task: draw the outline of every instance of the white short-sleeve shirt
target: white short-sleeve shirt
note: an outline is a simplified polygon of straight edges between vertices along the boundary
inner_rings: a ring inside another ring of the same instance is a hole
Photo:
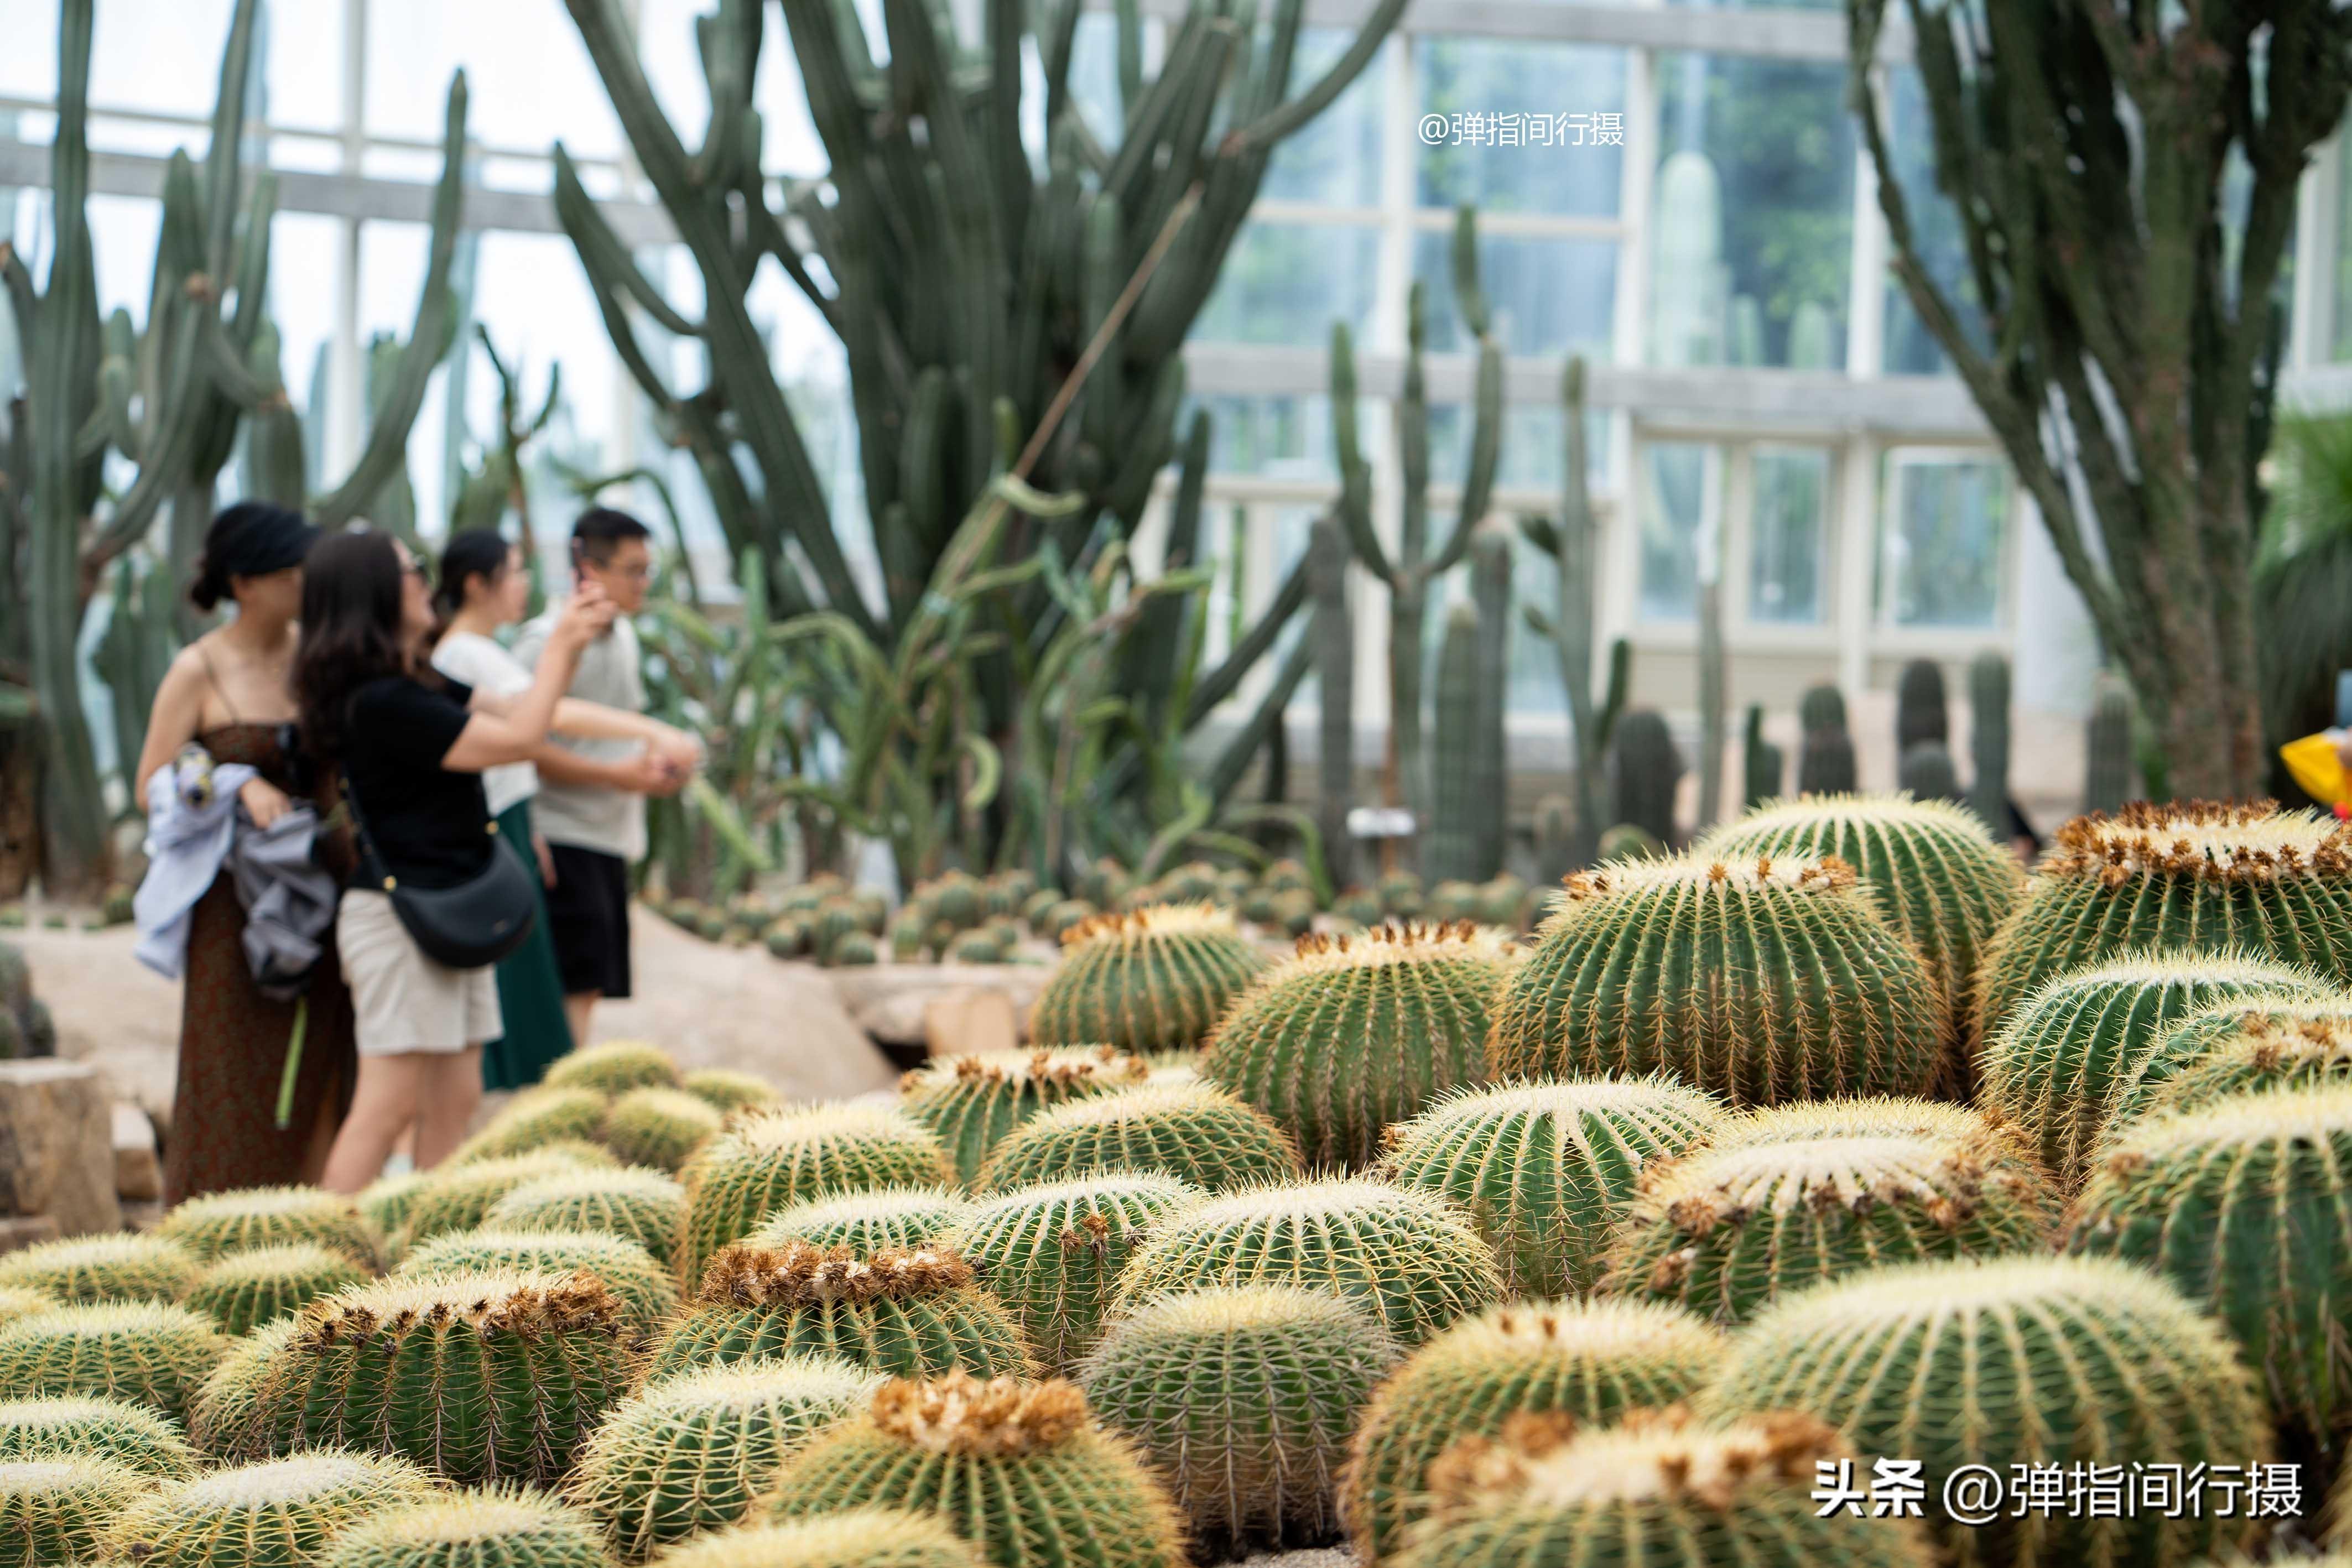
[[[448,677],[501,697],[512,697],[529,690],[534,682],[531,671],[492,639],[474,632],[452,632],[436,644],[431,660],[434,668]],[[540,788],[534,765],[527,761],[495,766],[483,770],[483,785],[493,817],[534,796]]]

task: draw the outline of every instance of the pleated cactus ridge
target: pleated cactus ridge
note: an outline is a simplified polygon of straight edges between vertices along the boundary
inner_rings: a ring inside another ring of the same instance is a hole
[[[201,1461],[177,1423],[147,1407],[115,1399],[86,1396],[53,1396],[0,1402],[0,1459],[9,1460],[60,1455],[119,1465],[162,1480],[179,1480],[198,1472]]]
[[[2352,1079],[2352,995],[2334,991],[2320,996],[2287,991],[2239,998],[2198,1010],[2164,1029],[2110,1092],[2105,1124],[2105,1142],[2125,1134],[2136,1118],[2158,1111],[2195,1109],[2228,1094],[2275,1087]]]
[[[509,1486],[467,1490],[385,1508],[337,1532],[316,1562],[318,1568],[610,1568],[597,1531],[586,1515],[543,1494]]]
[[[979,1547],[961,1538],[936,1515],[899,1509],[861,1508],[698,1537],[663,1554],[660,1568],[990,1568]]]
[[[1822,1466],[1854,1457],[1826,1425],[1789,1411],[1717,1424],[1682,1410],[1641,1413],[1613,1427],[1589,1430],[1566,1414],[1515,1416],[1496,1437],[1469,1436],[1442,1455],[1430,1469],[1430,1512],[1410,1529],[1405,1548],[1392,1559],[1402,1568],[1454,1568],[1472,1563],[1511,1563],[1516,1568],[1701,1568],[1734,1563],[1759,1568],[1931,1568],[1936,1555],[1918,1521],[1895,1517],[1855,1518],[1822,1508],[1811,1496]]]
[[[1950,1021],[1945,999],[1916,950],[1885,922],[1848,863],[1832,858],[1724,858],[1696,852],[1662,860],[1618,862],[1569,875],[1531,953],[1513,969],[1488,1041],[1488,1072],[1495,1078],[1636,1076],[1663,1071],[1743,1106],[1844,1095],[1923,1093],[1937,1078]]]
[[[61,1304],[89,1305],[108,1302],[176,1302],[194,1288],[202,1270],[197,1256],[173,1240],[151,1234],[122,1232],[85,1235],[42,1242],[0,1256],[0,1286],[31,1291]]]
[[[2279,960],[2237,949],[2133,951],[2053,976],[2016,1005],[1999,1031],[1983,1044],[1979,1062],[1981,1102],[2033,1143],[2043,1164],[2064,1185],[2077,1184],[2097,1141],[2112,1096],[2168,1026],[2210,1005],[2273,991],[2316,996],[2327,989],[2321,977]]]
[[[2260,1375],[2272,1407],[2315,1434],[2332,1430],[2352,1406],[2352,1082],[2293,1085],[2228,1095],[2193,1110],[2157,1113],[2132,1123],[2106,1149],[2072,1213],[2065,1246],[2070,1252],[2136,1262],[2158,1272],[2226,1326]]]
[[[2026,879],[2014,853],[1993,839],[1977,814],[1952,801],[1919,799],[1901,792],[1807,795],[1767,800],[1702,840],[1701,852],[1719,856],[1835,857],[1852,865],[1888,921],[1918,949],[1955,1015],[1954,1052],[1965,1051],[1963,1004],[1988,942],[2022,897]],[[1964,1076],[1947,1084],[1957,1092],[1969,1088]],[[1966,1057],[1958,1054],[1948,1066],[1964,1065]]]
[[[233,1344],[208,1317],[177,1305],[133,1302],[57,1308],[0,1326],[0,1399],[45,1396],[94,1396],[116,1398],[147,1406],[176,1421],[184,1421],[195,1391]]]
[[[610,1550],[623,1562],[640,1563],[659,1550],[696,1534],[725,1528],[744,1519],[783,1462],[817,1430],[866,1406],[885,1375],[835,1357],[800,1354],[694,1369],[656,1379],[611,1410],[582,1453],[566,1495],[595,1520]]]
[[[1987,949],[1972,1001],[1974,1038],[1990,1039],[2038,988],[2058,974],[2136,949],[2246,950],[2310,969],[2336,987],[2352,985],[2352,826],[2312,812],[2282,812],[2272,803],[2176,802],[2132,803],[2112,816],[2094,813],[2062,826],[2036,868],[2023,901]]]
[[[309,1186],[273,1186],[215,1192],[190,1198],[173,1207],[157,1226],[155,1234],[186,1247],[200,1261],[211,1262],[229,1253],[291,1243],[310,1243],[343,1251],[366,1269],[377,1266],[377,1239],[355,1200]]]
[[[1738,1325],[1770,1302],[1819,1281],[1883,1266],[1950,1258],[1990,1257],[2047,1248],[2058,1207],[2045,1183],[1987,1128],[1952,1134],[1831,1132],[1810,1137],[1775,1135],[1813,1121],[1801,1105],[1748,1114],[1780,1124],[1758,1140],[1741,1141],[1736,1119],[1721,1142],[1649,1166],[1610,1251],[1602,1290],[1680,1305],[1713,1322]]]
[[[722,1130],[726,1115],[700,1097],[681,1089],[646,1085],[622,1093],[604,1110],[594,1136],[625,1164],[675,1175],[702,1145]]]
[[[1372,1173],[1380,1178],[1439,1196],[1468,1214],[1496,1251],[1508,1293],[1530,1299],[1563,1298],[1595,1285],[1612,1228],[1634,1196],[1635,1180],[1648,1161],[1681,1154],[1711,1135],[1725,1117],[1716,1097],[1659,1074],[1646,1078],[1540,1081],[1460,1090],[1383,1135],[1388,1151]]]
[[[486,1209],[480,1228],[509,1232],[588,1232],[619,1238],[640,1245],[664,1270],[675,1270],[684,1240],[688,1208],[684,1186],[670,1176],[646,1168],[574,1170],[541,1177],[509,1190]]]
[[[1046,1106],[1142,1082],[1150,1071],[1143,1061],[1105,1045],[1089,1049],[1075,1048],[995,1051],[942,1058],[904,1075],[899,1089],[901,1106],[935,1134],[954,1160],[958,1180],[970,1186],[996,1145],[1016,1127]]]
[[[975,1377],[960,1372],[923,1380],[895,1379],[877,1393],[866,1412],[820,1433],[784,1468],[771,1500],[771,1516],[782,1522],[871,1506],[931,1512],[981,1548],[992,1568],[1182,1568],[1189,1560],[1183,1518],[1128,1440],[1108,1433],[1092,1417],[1081,1390],[1069,1382]]]
[[[274,1363],[303,1328],[299,1314],[275,1319],[253,1330],[242,1339],[229,1342],[231,1348],[202,1381],[188,1404],[186,1426],[192,1444],[206,1457],[216,1458],[231,1452],[253,1422]]]
[[[185,1304],[214,1318],[226,1333],[238,1336],[347,1288],[365,1282],[372,1275],[344,1252],[308,1242],[276,1245],[227,1254],[204,1270]]]
[[[1738,1334],[1723,1374],[1698,1398],[1697,1408],[1720,1418],[1801,1409],[1831,1423],[1859,1455],[1921,1459],[1925,1477],[1944,1477],[1965,1465],[1986,1465],[2006,1479],[2012,1465],[2236,1465],[2263,1462],[2272,1456],[2271,1427],[2255,1381],[2225,1333],[2167,1281],[2134,1265],[2082,1257],[2021,1257],[1937,1262],[1870,1270],[1781,1299]],[[2246,1545],[2268,1529],[2266,1522],[2213,1511],[2171,1519],[2150,1508],[2125,1519],[2034,1511],[1978,1524],[1953,1521],[1932,1484],[1924,1501],[1930,1529],[1959,1568],[2069,1568],[2091,1561],[2172,1568]]]
[[[1211,1191],[1226,1191],[1258,1183],[1295,1178],[1303,1169],[1296,1145],[1265,1113],[1209,1083],[1146,1083],[1072,1101],[1039,1112],[999,1144],[975,1186],[982,1197],[1102,1170],[1162,1173]]]
[[[1338,1532],[1338,1485],[1359,1416],[1400,1354],[1384,1323],[1333,1291],[1273,1283],[1202,1289],[1149,1301],[1115,1321],[1076,1373],[1089,1405],[1103,1424],[1133,1438],[1191,1521],[1195,1542],[1242,1542],[1255,1539],[1316,1541]]]
[[[60,1565],[96,1561],[106,1533],[114,1521],[158,1486],[157,1478],[121,1465],[92,1458],[52,1455],[0,1459],[0,1568],[57,1568]]]
[[[611,1103],[606,1094],[583,1087],[562,1088],[541,1084],[519,1093],[450,1155],[449,1164],[461,1165],[527,1155],[559,1141],[597,1142]]]
[[[780,1093],[769,1082],[751,1073],[722,1068],[702,1068],[685,1072],[680,1084],[686,1091],[698,1096],[727,1116],[742,1111],[774,1108],[782,1103]]]
[[[976,1284],[971,1266],[951,1248],[934,1244],[862,1256],[847,1248],[823,1249],[793,1240],[773,1249],[740,1242],[722,1249],[705,1273],[697,1300],[657,1339],[646,1365],[647,1376],[661,1376],[692,1368],[789,1354],[831,1354],[892,1375],[919,1375],[962,1368],[988,1376],[1027,1374],[1034,1369],[1028,1345],[1006,1308]]]
[[[625,1395],[634,1379],[627,1308],[594,1275],[483,1271],[442,1279],[394,1278],[357,1288],[307,1309],[205,1426],[209,1442],[226,1457],[248,1459],[324,1447],[399,1455],[459,1484],[508,1480],[547,1486],[560,1480],[604,1411]]]
[[[968,1218],[972,1205],[963,1196],[942,1186],[891,1186],[806,1199],[774,1211],[746,1239],[751,1245],[778,1249],[796,1241],[821,1249],[846,1248],[860,1257],[890,1249],[914,1249],[950,1235]]]
[[[689,1204],[688,1238],[680,1258],[681,1281],[690,1291],[711,1258],[727,1244],[748,1237],[776,1209],[807,1198],[893,1186],[950,1186],[954,1170],[936,1135],[896,1106],[841,1103],[803,1104],[745,1114],[702,1147],[682,1174]]]
[[[437,1238],[413,1249],[394,1272],[398,1279],[455,1281],[477,1275],[517,1274],[559,1276],[581,1272],[593,1275],[622,1307],[625,1330],[636,1339],[647,1338],[674,1312],[678,1301],[673,1275],[635,1241],[594,1232],[509,1231],[486,1228]]]
[[[1033,1005],[1028,1024],[1033,1040],[1046,1045],[1109,1045],[1130,1054],[1203,1042],[1229,1003],[1267,965],[1265,956],[1240,932],[1231,914],[1206,904],[1158,904],[1090,917],[1062,934],[1063,960]]]
[[[415,1245],[439,1236],[473,1229],[483,1223],[490,1208],[508,1194],[531,1182],[589,1169],[619,1169],[610,1154],[596,1145],[569,1141],[532,1153],[463,1165],[446,1164],[425,1174],[415,1190],[404,1196],[400,1226],[386,1245],[387,1261],[395,1261]]]
[[[1349,1544],[1365,1568],[1391,1561],[1410,1525],[1427,1511],[1423,1481],[1433,1462],[1460,1437],[1496,1436],[1515,1416],[1561,1414],[1602,1427],[1634,1411],[1672,1406],[1688,1399],[1717,1374],[1728,1345],[1722,1332],[1678,1308],[1649,1301],[1590,1298],[1570,1302],[1510,1302],[1465,1319],[1416,1351],[1381,1388],[1357,1431],[1341,1499]]]
[[[1263,1111],[1295,1140],[1310,1167],[1361,1168],[1378,1158],[1386,1128],[1425,1109],[1442,1094],[1485,1079],[1485,1040],[1514,949],[1507,936],[1464,921],[1447,925],[1385,925],[1356,936],[1309,935],[1299,938],[1293,956],[1262,974],[1234,1002],[1213,1034],[1201,1069],[1205,1078]]]
[[[214,1470],[154,1492],[119,1517],[108,1536],[106,1561],[140,1563],[153,1568],[315,1568],[320,1555],[338,1532],[391,1507],[429,1500],[436,1490],[433,1477],[411,1463],[394,1458],[331,1449]]]
[[[682,1088],[680,1071],[670,1055],[650,1041],[616,1039],[577,1049],[552,1064],[544,1075],[544,1084],[552,1089],[586,1089],[612,1099],[641,1087]]]

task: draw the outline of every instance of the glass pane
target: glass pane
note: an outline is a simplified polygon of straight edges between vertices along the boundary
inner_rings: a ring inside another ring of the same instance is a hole
[[[1752,455],[1752,503],[1748,619],[1759,622],[1815,624],[1822,621],[1824,515],[1829,488],[1830,454],[1819,449],[1758,447]]]
[[[291,403],[299,411],[308,406],[325,347],[332,335],[338,288],[331,281],[338,276],[343,229],[339,220],[324,215],[280,211],[272,217],[269,313],[280,340],[280,372]]]
[[[1308,201],[1338,205],[1372,206],[1379,203],[1384,70],[1376,56],[1330,108],[1297,133],[1282,141],[1270,162],[1259,194],[1269,199]],[[1318,79],[1352,40],[1353,34],[1331,29],[1305,29],[1294,56],[1290,92],[1295,97]]]
[[[1844,66],[1682,53],[1659,56],[1661,154],[1653,243],[1650,363],[1666,366],[1727,364],[1829,370],[1843,366],[1852,235],[1854,138],[1844,103]]]
[[[0,94],[45,101],[55,99],[58,43],[57,34],[59,6],[37,3],[11,6],[6,21],[9,47],[0,50]],[[0,114],[0,131],[10,129],[9,116]]]
[[[1907,200],[1915,243],[1926,272],[1958,312],[1970,340],[1981,348],[1987,344],[1981,314],[1967,257],[1966,244],[1958,210],[1936,184],[1931,145],[1932,127],[1916,68],[1906,66],[1891,69],[1886,98],[1891,140],[1898,183]],[[1884,369],[1887,373],[1939,374],[1949,369],[1947,357],[1913,307],[1905,286],[1890,269],[1886,285]]]
[[[580,37],[560,0],[506,0],[489,6],[474,0],[405,0],[398,5],[377,3],[368,9],[366,119],[371,133],[438,141],[451,74],[464,67],[469,89],[467,135],[489,147],[540,150],[561,139],[574,156],[612,159],[623,152],[623,135]]]
[[[2339,155],[2338,215],[2334,264],[2334,312],[2333,341],[2329,346],[2328,359],[2339,361],[2352,359],[2352,150]]]
[[[1557,497],[1565,471],[1565,412],[1557,404],[1522,403],[1507,405],[1496,485],[1501,490],[1532,490]],[[1467,405],[1445,402],[1430,409],[1431,474],[1433,485],[1460,485],[1465,474],[1473,432]],[[1587,486],[1595,492],[1606,486],[1608,456],[1608,413],[1590,407],[1586,413]]]
[[[1619,211],[1627,53],[1616,47],[1434,37],[1421,45],[1417,57],[1421,99],[1416,110],[1421,148],[1417,202],[1423,206],[1448,206],[1472,201],[1484,209],[1614,218]]]
[[[160,113],[209,117],[218,85],[218,69],[232,7],[230,0],[178,0],[167,5],[100,5],[95,14],[89,91],[93,105]],[[18,15],[33,10],[58,11],[37,2],[0,8],[11,14],[5,26],[11,51],[20,44]],[[54,92],[57,45],[53,21],[47,25],[44,74]]]
[[[1637,516],[1640,571],[1639,618],[1646,622],[1693,621],[1696,612],[1697,545],[1708,498],[1708,470],[1714,449],[1701,443],[1654,443],[1642,448]]]
[[[1326,345],[1335,319],[1350,323],[1360,355],[1368,335],[1374,298],[1379,234],[1372,226],[1295,225],[1253,222],[1246,225],[1228,252],[1215,287],[1192,329],[1195,340],[1312,346]]]
[[[1496,336],[1507,353],[1516,356],[1580,352],[1606,358],[1612,336],[1617,253],[1614,241],[1480,236],[1480,277],[1488,297]],[[1423,285],[1426,350],[1431,353],[1466,352],[1472,347],[1462,322],[1453,286],[1451,231],[1423,230],[1414,235],[1414,275]]]
[[[1880,582],[1882,614],[1894,625],[1927,627],[1988,627],[1998,622],[2002,540],[2008,511],[2008,486],[2005,467],[1992,460],[1890,458],[1894,478]]]
[[[1223,395],[1191,398],[1175,425],[1180,442],[1189,429],[1194,410],[1205,411],[1211,418],[1211,472],[1270,477],[1332,481],[1337,475],[1328,397],[1323,394],[1270,394],[1255,396]],[[1382,403],[1360,398],[1359,434],[1368,462],[1380,443],[1385,417]]]

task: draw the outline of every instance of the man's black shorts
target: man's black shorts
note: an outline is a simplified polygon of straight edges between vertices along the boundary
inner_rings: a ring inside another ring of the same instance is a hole
[[[620,857],[577,846],[551,842],[549,848],[557,880],[545,891],[551,935],[564,994],[596,993],[606,998],[626,998],[632,995],[628,913],[630,894],[627,863]]]

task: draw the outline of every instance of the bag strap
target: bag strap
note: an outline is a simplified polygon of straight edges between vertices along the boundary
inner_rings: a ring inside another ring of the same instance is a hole
[[[389,894],[397,887],[397,879],[377,851],[366,826],[360,806],[356,783],[347,768],[341,776],[341,799],[352,821],[360,860],[355,869],[360,875],[376,885],[376,889]]]

